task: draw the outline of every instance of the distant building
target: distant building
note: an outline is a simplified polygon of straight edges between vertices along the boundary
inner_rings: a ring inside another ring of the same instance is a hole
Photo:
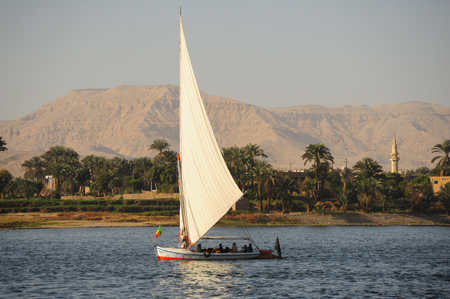
[[[450,176],[431,176],[429,177],[432,185],[434,194],[437,194],[445,184],[450,183]]]
[[[238,210],[245,211],[249,211],[251,210],[250,205],[250,200],[244,197],[239,200],[232,206],[232,210],[234,211]]]
[[[301,183],[305,180],[306,176],[306,174],[302,171],[285,171],[287,172],[281,171],[283,172],[278,172],[278,175],[283,176],[286,178],[290,178],[296,181],[300,184]]]
[[[398,161],[400,160],[398,156],[396,141],[395,134],[394,137],[392,148],[391,159],[390,157],[391,163],[391,172],[394,173],[398,173]]]
[[[44,181],[44,186],[47,191],[52,191],[56,190],[55,184],[56,186],[56,180],[53,176],[49,175],[46,175]]]

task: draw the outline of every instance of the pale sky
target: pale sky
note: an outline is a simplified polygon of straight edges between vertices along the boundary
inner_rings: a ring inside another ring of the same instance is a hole
[[[0,0],[0,120],[15,119],[30,113],[73,89],[110,88],[120,85],[142,85],[179,84],[179,7],[182,6],[183,22],[189,52],[200,89],[210,94],[222,96],[263,107],[286,107],[312,104],[330,107],[357,104],[374,105],[415,101],[427,102],[450,106],[450,1],[379,0],[375,1],[242,1],[165,1],[161,0],[123,1]]]

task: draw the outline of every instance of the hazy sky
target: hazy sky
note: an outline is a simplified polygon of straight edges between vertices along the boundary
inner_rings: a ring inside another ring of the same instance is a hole
[[[424,101],[450,106],[450,1],[358,1],[229,1],[94,1],[42,1],[0,0],[0,120],[14,119],[28,114],[73,89],[98,88],[110,88],[120,85],[179,84],[179,7],[182,6],[184,30],[191,59],[200,89],[210,94],[223,96],[262,107],[284,107],[313,104],[331,107],[350,104],[376,105],[409,101]]]

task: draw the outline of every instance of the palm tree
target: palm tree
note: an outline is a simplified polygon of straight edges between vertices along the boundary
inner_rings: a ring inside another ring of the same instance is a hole
[[[278,183],[280,179],[277,173],[278,172],[271,168],[267,170],[265,186],[268,201],[267,212],[268,214],[270,211],[270,200],[272,199],[275,192],[275,187],[277,183]]]
[[[170,145],[166,140],[162,139],[156,139],[149,147],[148,151],[152,150],[159,151],[158,156],[162,156],[162,152],[170,147]]]
[[[377,190],[381,200],[383,209],[383,212],[386,213],[386,202],[392,198],[394,194],[395,190],[392,186],[382,184],[378,186]]]
[[[256,166],[251,163],[247,152],[242,148],[235,146],[228,148],[223,148],[222,151],[223,156],[229,170],[233,178],[240,189],[244,192],[245,186],[248,182],[251,177],[248,173],[252,166]]]
[[[7,169],[3,168],[1,169],[0,170],[0,187],[1,199],[4,199],[4,195],[3,191],[7,189],[6,187],[8,186],[9,182],[13,180],[13,178],[11,174]]]
[[[28,160],[24,161],[21,165],[25,171],[24,177],[27,178],[32,178],[36,181],[37,181],[41,178],[43,178],[44,174],[45,165],[41,157],[35,156]]]
[[[52,147],[41,156],[46,162],[47,164],[51,164],[55,165],[59,162],[70,163],[74,160],[78,160],[80,158],[79,157],[78,153],[73,150],[73,149],[58,145]]]
[[[150,158],[146,157],[140,157],[142,158],[137,158],[133,160],[134,168],[133,170],[137,173],[141,174],[145,177],[148,171],[152,166],[153,165]]]
[[[375,160],[369,157],[366,157],[356,163],[353,167],[354,170],[357,171],[357,176],[359,180],[364,179],[368,179],[373,178],[378,179],[382,172],[382,166]]]
[[[358,195],[358,199],[360,203],[362,211],[369,212],[371,208],[371,205],[375,197],[375,193],[379,184],[375,179],[371,178],[372,179],[365,179],[357,182],[356,188],[359,194]]]
[[[414,172],[414,174],[421,176],[425,176],[429,174],[430,173],[430,169],[426,167],[421,167],[417,168]]]
[[[4,137],[0,136],[0,151],[5,151],[8,149],[5,147],[6,143],[4,140],[1,139]]]
[[[442,155],[438,156],[434,156],[430,163],[434,163],[437,160],[439,160],[437,164],[436,163],[436,167],[450,167],[450,160],[449,156],[450,152],[450,139],[446,139],[440,144],[436,144],[432,149],[432,153],[437,153]]]
[[[84,157],[81,161],[84,166],[89,170],[91,176],[91,180],[93,183],[94,179],[94,175],[95,161],[95,156],[93,155],[89,155],[85,157]]]
[[[299,187],[297,181],[290,178],[283,178],[285,179],[280,179],[279,184],[277,190],[283,206],[283,213],[285,213],[290,210],[290,203],[292,194],[295,192],[299,193],[300,192]]]
[[[448,183],[443,186],[442,186],[438,196],[439,201],[443,206],[446,211],[448,217],[449,214],[450,206],[450,183]]]
[[[343,184],[343,192],[346,192],[347,188],[347,186],[352,184],[355,180],[356,179],[356,175],[354,171],[352,171],[352,169],[345,167],[342,169],[337,169],[335,170],[339,175]]]
[[[250,143],[243,148],[243,149],[245,153],[246,153],[248,158],[252,160],[258,157],[268,158],[268,157],[264,152],[257,144],[252,144]]]
[[[90,173],[89,168],[88,168],[85,166],[84,166],[77,170],[76,180],[79,187],[80,185],[81,193],[84,197],[85,193],[85,187],[90,185],[90,183],[89,181],[91,176]]]
[[[329,161],[333,163],[334,163],[334,159],[329,149],[323,144],[317,143],[319,144],[311,144],[306,148],[305,153],[300,157],[305,161],[304,165],[305,165],[309,162],[314,161],[315,167],[315,179],[319,179],[318,178],[319,165],[322,160],[324,162]]]
[[[337,198],[341,201],[342,205],[341,209],[346,213],[348,203],[352,196],[354,191],[352,188],[341,188],[337,193]]]
[[[21,191],[27,196],[27,200],[29,200],[31,195],[35,194],[40,192],[42,188],[42,183],[25,179],[21,179],[19,184],[20,190]]]
[[[260,202],[261,211],[263,210],[262,197],[262,189],[268,178],[268,173],[271,169],[271,165],[268,163],[264,161],[258,161],[254,167],[250,169],[251,173],[252,173],[254,182],[256,182],[258,191],[258,198]]]

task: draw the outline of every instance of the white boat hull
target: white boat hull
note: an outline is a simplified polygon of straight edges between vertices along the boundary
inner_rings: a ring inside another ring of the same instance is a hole
[[[259,251],[253,252],[225,253],[211,253],[209,254],[193,252],[185,249],[173,248],[163,248],[155,245],[155,252],[158,260],[232,260],[251,259],[255,259],[260,257]]]

